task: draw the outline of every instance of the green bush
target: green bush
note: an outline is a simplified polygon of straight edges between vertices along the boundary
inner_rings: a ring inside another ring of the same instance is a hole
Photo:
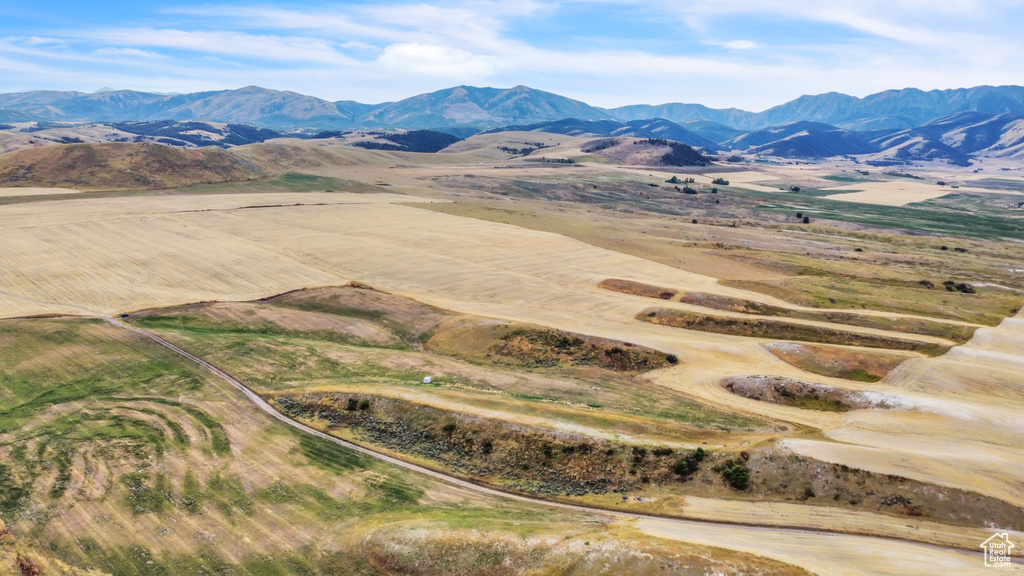
[[[735,462],[726,467],[722,472],[723,477],[732,488],[739,490],[746,490],[749,486],[750,481],[749,470],[741,463]]]

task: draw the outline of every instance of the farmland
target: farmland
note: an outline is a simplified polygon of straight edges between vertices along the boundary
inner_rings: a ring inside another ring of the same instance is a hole
[[[557,167],[497,153],[497,147],[522,148],[527,135],[467,139],[441,155],[364,149],[320,142],[256,144],[223,152],[265,172],[159,190],[121,185],[81,187],[81,192],[7,188],[0,199],[0,377],[0,477],[5,548],[38,564],[112,573],[406,573],[417,558],[426,574],[458,554],[454,574],[582,574],[601,564],[622,573],[842,573],[848,563],[864,573],[887,573],[880,560],[822,560],[820,550],[867,548],[903,573],[973,570],[975,558],[950,549],[927,550],[928,563],[914,559],[922,543],[970,550],[996,527],[1021,535],[1024,463],[1019,374],[1024,362],[1024,288],[1017,220],[988,208],[957,222],[971,233],[933,234],[954,213],[941,203],[908,207],[843,203],[824,197],[838,175],[831,167],[732,170],[720,165],[659,171],[601,163]],[[446,475],[537,501],[508,500],[378,461],[273,421],[214,374],[140,335],[105,320],[123,314],[127,325],[151,332],[232,375],[286,416],[347,441]],[[842,536],[765,531],[768,549],[749,546],[749,526],[688,524],[701,520],[844,532]],[[666,179],[694,177],[696,194],[678,193]],[[571,155],[583,142],[553,135],[550,144]],[[611,510],[606,513],[546,506],[545,501]],[[652,514],[643,521],[613,513]],[[714,178],[731,181],[711,193]]]

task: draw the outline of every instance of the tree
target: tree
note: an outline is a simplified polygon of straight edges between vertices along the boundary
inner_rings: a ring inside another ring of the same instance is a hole
[[[804,216],[802,221],[804,224],[808,224],[810,223],[810,219],[808,216]]]

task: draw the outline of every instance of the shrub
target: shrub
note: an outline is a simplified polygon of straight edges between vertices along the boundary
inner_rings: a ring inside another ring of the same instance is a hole
[[[364,411],[369,410],[371,405],[370,404],[369,400],[363,399],[359,404],[359,410]]]
[[[678,364],[678,360],[679,361],[677,356],[673,354],[667,354],[666,356],[666,360],[670,365],[674,365]]]
[[[453,422],[449,422],[442,427],[442,431],[446,434],[451,435],[457,429],[457,425]]]
[[[736,462],[726,467],[722,472],[723,477],[732,488],[739,490],[746,490],[749,486],[749,470],[741,463]]]
[[[697,192],[696,190],[688,186],[684,186],[683,189],[683,193],[686,194],[696,194]]]
[[[808,216],[804,216],[802,221],[804,224],[808,224],[810,223],[810,219]]]
[[[799,186],[791,186],[790,189],[791,192],[799,193],[801,190]]]
[[[919,284],[927,288],[928,289],[934,289],[935,285],[930,281],[926,279],[920,281]]]
[[[353,397],[348,399],[346,407],[346,411],[354,411],[358,409],[358,405],[359,403],[358,399]]]
[[[659,457],[669,456],[673,454],[673,449],[666,447],[657,447],[652,450],[652,455]]]
[[[673,472],[684,479],[687,478],[693,474],[698,470],[699,462],[691,455],[682,457],[676,461],[672,468]]]
[[[943,283],[946,289],[951,292],[955,292],[958,291],[962,293],[969,294],[975,294],[976,290],[971,285],[964,283],[958,283],[952,280],[948,280]]]
[[[728,186],[730,182],[720,177],[713,179],[712,184],[726,186]]]
[[[802,212],[798,212],[797,211],[796,216],[798,219],[803,218],[803,214]]]

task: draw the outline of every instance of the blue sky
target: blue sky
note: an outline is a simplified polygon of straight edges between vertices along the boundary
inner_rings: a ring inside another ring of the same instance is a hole
[[[1024,84],[1024,0],[585,0],[317,2],[159,1],[140,2],[90,1],[61,2],[4,0],[0,4],[0,92],[48,89],[91,91],[106,87],[165,92],[189,92],[255,85],[304,93],[332,100],[387,101],[461,84],[504,87],[524,84],[608,107],[633,103],[697,102],[712,106],[760,110],[805,94],[839,91],[860,96],[891,88],[943,89],[988,84]]]

